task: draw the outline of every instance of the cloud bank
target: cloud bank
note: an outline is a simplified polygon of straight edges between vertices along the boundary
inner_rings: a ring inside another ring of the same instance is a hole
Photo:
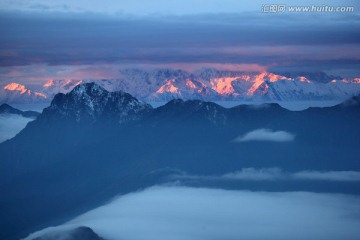
[[[238,239],[269,240],[274,239],[283,240],[293,239],[326,240],[339,239],[356,240],[360,234],[360,198],[351,196],[334,194],[321,194],[305,192],[283,192],[279,193],[261,192],[235,191],[212,189],[181,187],[153,187],[144,191],[123,196],[104,206],[92,210],[57,228],[48,228],[31,235],[26,239],[32,239],[43,234],[56,230],[73,228],[77,226],[89,226],[98,234],[105,239],[113,239],[146,240],[150,239],[167,240]]]
[[[325,172],[315,171],[303,171],[292,174],[294,175],[291,176],[296,179],[311,180],[321,180],[340,181],[360,181],[360,172],[354,171],[329,171]]]
[[[329,181],[356,182],[360,181],[360,171],[321,171],[309,170],[294,172],[293,173],[284,171],[276,167],[272,168],[263,168],[259,169],[253,168],[244,168],[238,171],[233,172],[221,175],[190,175],[183,173],[171,176],[170,179],[178,179],[201,180],[225,180],[248,181],[265,181],[288,180],[299,180],[322,181]]]
[[[242,136],[240,136],[233,141],[238,142],[259,141],[285,142],[293,141],[295,139],[295,135],[291,133],[284,131],[274,131],[270,129],[257,129],[250,132],[249,132]]]
[[[146,14],[142,16],[131,16],[121,12],[127,9],[120,9],[120,14],[106,14],[106,10],[95,13],[75,10],[87,6],[97,10],[107,5],[102,3],[90,4],[85,0],[82,7],[69,4],[69,10],[62,5],[45,3],[36,6],[45,11],[18,11],[23,8],[30,9],[36,5],[28,6],[10,1],[1,8],[0,2],[0,31],[2,35],[0,42],[0,68],[10,71],[18,67],[25,67],[28,72],[27,81],[37,75],[34,65],[42,69],[55,66],[74,67],[108,65],[164,64],[204,66],[219,65],[256,65],[274,72],[291,71],[332,71],[334,75],[347,74],[343,77],[359,77],[359,64],[360,40],[356,33],[360,30],[360,21],[357,12],[351,14],[317,13],[315,23],[308,14],[265,14],[261,12],[261,7],[264,2],[248,4],[241,1],[229,0],[229,4],[220,3],[199,0],[196,10],[193,1],[184,2],[166,1],[167,9],[163,14]],[[130,4],[128,11],[137,13],[164,5],[151,3],[141,4],[130,1],[126,4],[121,1],[120,8]],[[61,74],[51,67],[53,78]],[[114,72],[104,67],[106,77]],[[117,4],[111,3],[106,8],[115,9]],[[203,12],[204,7],[212,5],[211,10]],[[252,11],[245,10],[249,5],[253,5]],[[181,13],[171,12],[182,9]]]
[[[25,128],[26,124],[34,119],[29,118],[25,118],[21,116],[12,114],[1,114],[0,117],[0,143],[3,142],[8,139],[12,138],[24,128]]]
[[[239,180],[256,181],[260,181],[277,180],[282,179],[284,178],[284,174],[280,168],[265,168],[261,169],[249,168],[244,168],[239,171],[228,173],[218,177],[219,178],[221,178],[231,180]]]

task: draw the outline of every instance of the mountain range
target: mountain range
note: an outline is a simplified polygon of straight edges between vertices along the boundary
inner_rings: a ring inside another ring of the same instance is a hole
[[[117,195],[134,191],[145,187],[168,182],[169,176],[180,172],[195,176],[219,176],[244,168],[265,168],[278,167],[290,172],[307,170],[360,171],[360,127],[358,123],[360,116],[360,96],[353,97],[336,106],[324,108],[312,108],[302,111],[289,111],[275,103],[258,105],[242,105],[231,108],[224,108],[214,103],[200,100],[191,100],[173,99],[163,106],[155,108],[127,93],[120,91],[110,92],[98,84],[92,83],[80,83],[69,92],[56,94],[50,105],[35,120],[31,122],[15,137],[0,144],[0,200],[1,224],[0,239],[19,239],[30,233],[48,226],[59,224],[102,204]],[[281,184],[246,184],[247,188],[271,191],[288,191],[290,186],[293,191],[306,191],[313,190],[340,193],[360,194],[360,188],[356,182],[325,184],[321,181],[316,184],[305,184],[301,181],[285,182]],[[249,137],[259,132],[275,133],[275,140],[267,138],[248,142]],[[243,188],[243,182],[226,184],[226,188]]]
[[[291,101],[326,100],[345,100],[360,93],[360,78],[346,79],[340,77],[330,76],[323,73],[309,73],[305,72],[291,73],[276,73],[264,72],[260,73],[250,72],[228,71],[212,69],[206,69],[192,73],[181,70],[165,69],[151,70],[128,69],[120,71],[121,77],[117,79],[104,79],[96,81],[98,84],[109,91],[122,91],[127,92],[139,99],[149,102],[166,102],[170,100],[179,98],[185,100],[197,99],[207,101],[249,101],[268,102]],[[92,81],[84,79],[79,80],[71,79],[64,79],[62,80],[49,80],[45,84],[35,87],[31,90],[24,85],[17,83],[10,83],[2,87],[0,91],[0,103],[45,103],[50,102],[57,93],[66,93],[72,90],[76,85]]]

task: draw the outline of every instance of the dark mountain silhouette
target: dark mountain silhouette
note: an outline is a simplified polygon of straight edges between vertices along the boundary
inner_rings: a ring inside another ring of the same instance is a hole
[[[244,105],[228,109],[222,107],[214,103],[195,100],[172,100],[165,105],[154,109],[128,94],[121,92],[109,92],[92,82],[75,87],[70,93],[56,95],[50,106],[13,139],[0,144],[0,179],[1,213],[0,224],[3,229],[0,234],[0,239],[17,239],[29,233],[47,226],[59,224],[85,211],[98,206],[114,196],[163,182],[171,172],[182,171],[196,175],[220,175],[248,167],[262,168],[277,167],[290,171],[308,170],[360,170],[359,156],[360,152],[360,127],[358,123],[360,116],[359,96],[337,106],[326,108],[313,108],[299,112],[293,112],[285,109],[276,104],[268,104],[256,106]],[[256,129],[262,128],[286,131],[295,135],[295,140],[287,142],[235,142],[234,139]],[[336,183],[323,191],[360,193],[360,188],[355,184],[341,188]],[[291,188],[297,190],[307,190],[306,186],[299,184]],[[285,191],[288,186],[284,185],[277,188]],[[256,186],[261,189],[265,186]]]
[[[98,236],[91,228],[87,227],[77,227],[77,228],[66,231],[55,232],[53,233],[49,233],[39,237],[34,238],[33,240],[104,240],[104,239]]]
[[[4,103],[5,104],[0,105],[0,114],[13,114],[20,115],[27,118],[36,118],[36,117],[41,114],[35,111],[22,111],[18,109],[14,108],[9,105]]]

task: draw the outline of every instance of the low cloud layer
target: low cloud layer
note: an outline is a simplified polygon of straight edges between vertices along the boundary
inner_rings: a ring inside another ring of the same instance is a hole
[[[273,167],[275,168],[263,168],[259,169],[253,168],[244,168],[238,171],[233,172],[222,175],[213,175],[209,176],[201,175],[189,175],[184,173],[179,175],[174,175],[169,178],[174,179],[179,179],[202,180],[228,180],[251,181],[264,181],[287,180],[299,180],[322,181],[334,181],[355,182],[360,181],[360,171],[320,171],[308,170],[296,172],[285,172],[279,168]]]
[[[360,181],[360,172],[354,171],[330,171],[326,172],[312,171],[303,171],[292,174],[293,178],[297,179],[312,180],[321,180],[340,181]]]
[[[28,122],[34,120],[30,118],[25,118],[21,116],[12,114],[1,114],[0,117],[0,143],[15,136],[18,133],[24,128]]]
[[[218,179],[235,180],[257,181],[262,181],[275,180],[284,179],[285,175],[280,168],[268,168],[262,169],[248,168],[244,168],[239,171],[234,172],[222,175],[222,176],[217,177]]]
[[[278,193],[262,192],[235,191],[181,187],[154,187],[144,191],[130,194],[121,197],[106,205],[86,213],[62,226],[55,228],[48,228],[31,235],[26,239],[32,239],[48,232],[72,228],[79,226],[88,226],[105,239],[116,239],[143,240],[151,239],[166,240],[170,239],[179,240],[224,239],[264,239],[268,240],[275,239],[299,239],[320,240],[345,239],[349,240],[357,239],[360,234],[360,199],[356,197],[336,194],[322,194],[303,192],[282,192]]]
[[[274,131],[270,129],[257,129],[250,132],[249,132],[242,136],[240,136],[233,141],[238,142],[259,141],[285,142],[293,141],[295,139],[295,135],[291,133],[284,131]]]

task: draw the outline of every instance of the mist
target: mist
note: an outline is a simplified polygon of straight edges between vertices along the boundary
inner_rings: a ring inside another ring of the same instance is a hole
[[[243,168],[237,171],[232,172],[221,175],[193,175],[184,173],[171,175],[170,178],[172,180],[180,180],[184,179],[195,180],[221,180],[228,181],[226,180],[249,181],[278,181],[295,180],[302,181],[300,180],[323,181],[328,181],[332,182],[336,181],[341,182],[356,182],[360,181],[360,171],[329,171],[307,170],[295,172],[287,172],[277,167],[273,167],[271,168]]]
[[[0,115],[0,143],[12,138],[24,128],[25,128],[26,124],[35,119],[27,118],[13,114],[4,114]]]
[[[360,199],[354,196],[337,194],[324,194],[305,192],[265,192],[233,191],[218,189],[195,188],[175,186],[157,186],[117,198],[108,204],[88,212],[59,227],[45,229],[30,235],[27,239],[32,239],[47,233],[70,229],[80,226],[88,226],[105,239],[119,239],[138,240],[153,239],[164,240],[173,239],[177,240],[224,239],[324,239],[357,239],[360,234]]]
[[[259,141],[285,142],[292,141],[295,139],[295,135],[291,133],[284,131],[274,131],[270,129],[257,129],[252,131],[245,134],[244,136],[240,136],[233,141],[238,142]]]

